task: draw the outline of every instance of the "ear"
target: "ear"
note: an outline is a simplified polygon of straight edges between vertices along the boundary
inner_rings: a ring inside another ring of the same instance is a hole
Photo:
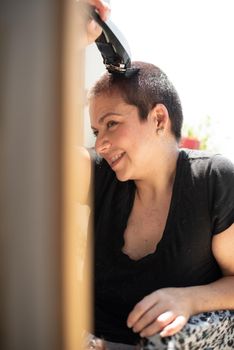
[[[154,125],[155,131],[160,130],[167,130],[170,125],[170,120],[168,111],[165,105],[158,103],[150,112],[150,117]]]

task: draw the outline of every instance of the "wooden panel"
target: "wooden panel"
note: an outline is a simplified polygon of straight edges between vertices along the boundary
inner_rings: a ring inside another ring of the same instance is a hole
[[[0,159],[1,163],[0,198],[0,250],[0,311],[1,325],[0,348],[6,350],[60,350],[62,345],[61,304],[61,259],[60,255],[61,220],[60,197],[61,193],[60,164],[61,145],[60,141],[61,125],[59,93],[59,37],[60,3],[55,0],[20,0],[3,0],[0,4],[0,75]]]
[[[77,164],[77,147],[83,145],[84,133],[83,117],[85,100],[84,83],[84,19],[78,13],[75,0],[66,0],[64,3],[64,35],[63,40],[64,44],[63,49],[63,79],[62,83],[63,89],[63,178],[63,265],[64,321],[65,350],[76,350],[82,348],[82,330],[87,327],[90,321],[90,286],[89,273],[82,276],[83,261],[85,254],[89,211],[88,207],[82,207],[77,202],[77,196],[78,192],[83,190],[79,175],[79,171],[82,167],[82,163]]]

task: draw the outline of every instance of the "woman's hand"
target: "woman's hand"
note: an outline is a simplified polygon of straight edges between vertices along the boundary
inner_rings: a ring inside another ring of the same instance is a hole
[[[98,10],[100,16],[103,21],[106,21],[110,13],[110,8],[109,4],[102,0],[81,0],[93,6]]]
[[[108,19],[110,12],[110,8],[109,4],[102,0],[79,0],[93,6],[97,9],[100,16],[103,21],[105,21]],[[101,27],[93,20],[89,20],[86,28],[87,38],[87,44],[90,44],[94,42],[100,35],[102,31]]]
[[[173,335],[182,329],[185,325],[192,314],[192,306],[191,293],[189,293],[189,288],[165,288],[154,292],[144,298],[133,308],[128,317],[127,323],[128,327],[133,328],[133,331],[139,333],[141,337],[149,337],[159,332],[162,337]]]

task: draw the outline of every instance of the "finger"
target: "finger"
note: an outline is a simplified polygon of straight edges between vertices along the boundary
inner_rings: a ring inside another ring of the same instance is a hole
[[[87,27],[86,29],[87,33],[87,37],[88,43],[92,43],[93,42],[101,35],[102,31],[101,27],[93,20],[91,20],[87,23]]]
[[[165,327],[160,334],[161,337],[164,337],[173,335],[178,332],[184,327],[187,322],[187,318],[185,316],[179,315],[181,316],[177,316],[176,319]]]
[[[88,3],[93,6],[97,9],[102,20],[105,21],[107,20],[110,14],[111,9],[109,4],[102,0],[78,0],[87,3]]]
[[[104,1],[100,0],[94,0],[94,5],[97,9],[103,21],[106,21],[110,14],[110,8],[109,4]]]
[[[95,345],[95,349],[98,350],[105,350],[106,346],[105,348],[105,344],[103,340],[99,339],[98,338]]]
[[[158,299],[157,294],[157,292],[154,292],[144,298],[138,303],[137,303],[133,309],[129,314],[127,321],[127,326],[130,328],[134,326],[135,324],[143,315],[144,314],[157,303]]]
[[[153,335],[157,333],[169,324],[174,321],[175,317],[175,314],[171,311],[166,311],[158,316],[156,319],[154,315],[154,318],[150,324],[145,325],[145,326],[141,331],[140,336],[144,337]]]
[[[173,311],[169,311],[162,313],[165,310],[160,310],[158,304],[156,304],[144,314],[142,316],[138,321],[134,324],[133,329],[134,332],[142,332],[143,330],[154,322],[155,326],[157,328],[156,332],[160,330],[169,323],[175,318],[175,315],[171,312]]]

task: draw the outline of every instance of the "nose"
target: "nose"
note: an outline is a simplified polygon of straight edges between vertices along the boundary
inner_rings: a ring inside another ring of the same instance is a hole
[[[98,136],[95,143],[95,149],[98,154],[102,155],[108,152],[110,148],[111,144],[109,139],[106,137],[100,137]]]

